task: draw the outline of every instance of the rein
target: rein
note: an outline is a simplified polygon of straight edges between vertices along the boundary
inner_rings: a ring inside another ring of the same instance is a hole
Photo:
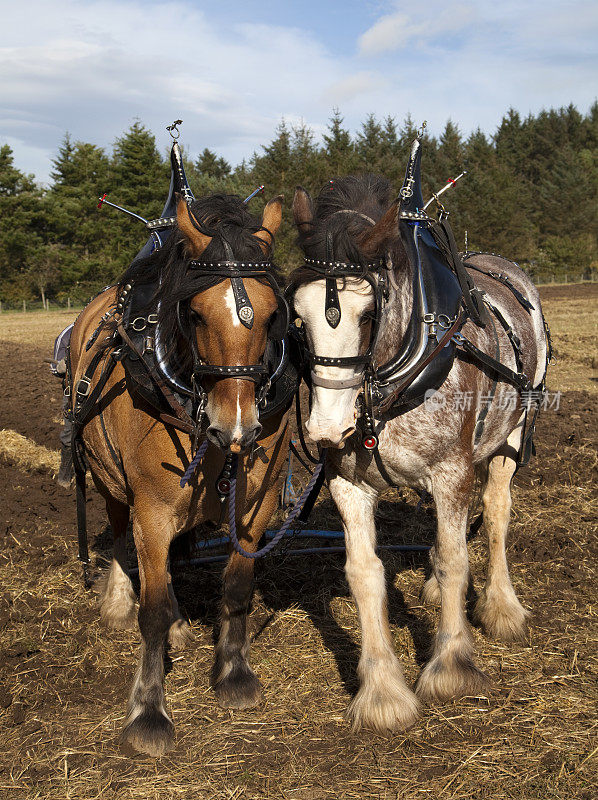
[[[323,481],[323,471],[327,450],[323,449],[308,483],[303,492],[296,502],[279,530],[265,546],[253,553],[245,550],[239,542],[236,529],[236,494],[238,463],[237,455],[231,457],[227,454],[227,459],[223,473],[217,482],[216,488],[222,499],[228,496],[229,510],[229,534],[232,545],[236,552],[248,559],[257,559],[266,555],[274,549],[287,532],[291,525],[300,513],[309,505],[309,501],[315,502]],[[205,454],[208,446],[207,437],[199,448],[180,481],[181,489],[189,483]]]

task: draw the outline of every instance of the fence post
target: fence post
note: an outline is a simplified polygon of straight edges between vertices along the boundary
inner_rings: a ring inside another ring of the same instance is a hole
[[[67,309],[70,310],[71,306],[71,301],[70,297],[71,296],[67,297]]]
[[[26,312],[27,309],[26,304],[26,300],[23,299],[23,312]]]

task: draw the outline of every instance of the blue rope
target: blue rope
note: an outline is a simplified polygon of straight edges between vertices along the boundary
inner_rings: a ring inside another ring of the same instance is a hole
[[[296,502],[284,523],[269,543],[254,553],[247,552],[239,543],[236,531],[236,476],[231,479],[231,487],[229,497],[229,533],[232,544],[237,553],[248,559],[256,559],[264,556],[275,548],[302,509],[310,494],[324,465],[326,452],[325,448],[321,454],[319,461],[315,468],[312,476],[301,496]]]
[[[189,483],[193,476],[208,447],[208,439],[206,438],[202,444],[201,444],[180,481],[180,487],[183,488]]]

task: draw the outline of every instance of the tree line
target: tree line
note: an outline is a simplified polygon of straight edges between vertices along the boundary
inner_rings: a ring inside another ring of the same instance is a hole
[[[443,196],[459,245],[470,249],[498,252],[523,266],[537,282],[594,279],[598,273],[598,101],[584,116],[573,106],[548,110],[524,118],[510,108],[491,138],[478,129],[465,138],[450,119],[438,139],[425,133],[422,170],[425,199],[464,169],[469,174]],[[6,307],[48,303],[81,303],[118,277],[149,236],[142,224],[106,206],[99,212],[96,199],[106,191],[110,200],[150,219],[159,216],[168,192],[170,169],[168,154],[159,152],[153,133],[138,120],[115,143],[111,153],[91,143],[73,140],[67,132],[53,161],[50,186],[44,187],[15,167],[10,146],[0,146],[0,302]],[[194,162],[185,153],[185,168],[195,196],[218,192],[247,195],[260,184],[266,184],[266,199],[282,192],[289,206],[297,183],[316,194],[332,177],[370,171],[387,176],[399,190],[417,126],[409,116],[399,126],[393,117],[368,116],[355,136],[344,127],[341,113],[335,109],[320,143],[309,127],[281,122],[272,141],[234,168],[222,156],[206,148]],[[277,241],[276,258],[283,271],[296,267],[301,259],[294,243],[296,236],[288,207]],[[256,198],[251,205],[258,214],[265,198]]]

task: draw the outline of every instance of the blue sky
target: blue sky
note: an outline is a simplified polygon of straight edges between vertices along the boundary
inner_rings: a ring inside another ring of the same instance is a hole
[[[182,140],[192,156],[209,146],[235,164],[271,140],[282,117],[292,124],[305,121],[320,137],[335,106],[339,108],[352,132],[358,129],[368,113],[394,116],[399,124],[409,112],[416,123],[426,119],[432,134],[439,134],[449,116],[465,134],[478,127],[493,133],[507,107],[513,106],[523,114],[572,102],[584,113],[598,96],[598,3],[578,0],[501,0],[432,0],[417,4],[400,0],[307,0],[295,3],[251,0],[211,3],[195,0],[27,0],[18,4],[0,0],[4,28],[0,50],[0,142],[10,143],[18,166],[45,181],[66,129],[73,137],[109,148],[136,117],[155,132],[160,146],[168,147],[165,125],[178,117],[184,120]]]

